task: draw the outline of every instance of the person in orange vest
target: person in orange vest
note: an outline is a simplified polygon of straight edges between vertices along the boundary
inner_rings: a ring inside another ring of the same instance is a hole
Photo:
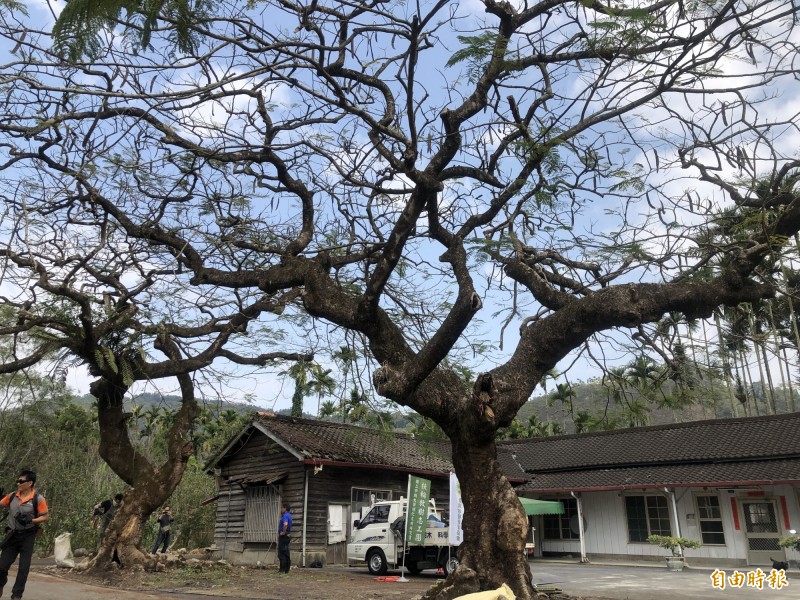
[[[8,580],[8,569],[19,558],[19,563],[15,582],[12,588],[11,600],[21,600],[24,592],[30,568],[36,536],[41,524],[48,520],[48,507],[45,499],[34,490],[36,475],[32,470],[22,470],[16,481],[17,491],[7,495],[0,500],[0,505],[9,510],[5,536],[0,543],[0,596],[2,596],[3,588]]]

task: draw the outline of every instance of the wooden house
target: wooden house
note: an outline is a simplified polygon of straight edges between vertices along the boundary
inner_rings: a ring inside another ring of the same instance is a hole
[[[447,507],[449,495],[450,445],[447,441],[422,441],[413,436],[324,421],[279,416],[271,413],[259,413],[207,464],[218,483],[214,552],[216,556],[239,563],[273,563],[275,559],[277,528],[282,500],[290,504],[294,522],[291,546],[294,565],[307,565],[316,560],[326,563],[346,563],[346,542],[354,521],[376,500],[406,497],[409,473],[432,480],[431,494],[439,506]]]

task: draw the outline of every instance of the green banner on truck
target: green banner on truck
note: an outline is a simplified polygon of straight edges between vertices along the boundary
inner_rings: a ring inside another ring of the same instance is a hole
[[[408,502],[406,520],[405,536],[407,545],[423,545],[426,536],[427,518],[429,510],[429,501],[431,485],[430,481],[426,479],[413,476],[409,476],[408,493]]]

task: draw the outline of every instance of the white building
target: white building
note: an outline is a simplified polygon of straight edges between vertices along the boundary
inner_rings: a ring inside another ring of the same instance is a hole
[[[702,541],[701,548],[686,551],[688,563],[724,566],[771,565],[771,559],[798,561],[799,553],[779,547],[778,539],[800,529],[800,412],[784,415],[704,421],[603,432],[501,442],[503,450],[511,450],[516,462],[530,478],[517,489],[521,496],[564,501],[565,514],[538,517],[537,530],[537,555],[659,560],[669,552],[645,541],[650,534],[681,536]],[[577,514],[581,513],[584,527],[582,533]]]

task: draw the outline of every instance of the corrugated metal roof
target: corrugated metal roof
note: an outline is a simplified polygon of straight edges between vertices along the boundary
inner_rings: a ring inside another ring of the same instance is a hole
[[[231,482],[240,483],[261,483],[270,484],[275,483],[287,477],[288,474],[285,470],[280,472],[270,472],[250,473],[238,477],[234,477],[230,479]]]

